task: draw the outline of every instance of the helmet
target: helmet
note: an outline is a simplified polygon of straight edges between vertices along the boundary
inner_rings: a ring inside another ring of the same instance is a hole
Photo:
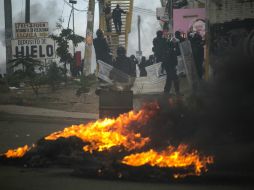
[[[163,36],[163,32],[160,30],[156,32],[157,36],[158,37],[162,37]]]
[[[117,56],[126,55],[126,49],[123,47],[121,46],[117,48]]]
[[[104,30],[98,29],[96,32],[97,37],[99,37],[103,36],[104,32],[102,31]]]

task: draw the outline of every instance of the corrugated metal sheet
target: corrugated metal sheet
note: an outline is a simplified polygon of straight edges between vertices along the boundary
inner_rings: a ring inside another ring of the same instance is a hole
[[[208,7],[209,11],[209,19],[211,24],[218,23],[222,23],[229,22],[233,20],[242,20],[250,18],[254,18],[254,0],[210,0]]]

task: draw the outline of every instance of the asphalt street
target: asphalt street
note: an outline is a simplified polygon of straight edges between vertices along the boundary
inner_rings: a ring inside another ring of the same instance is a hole
[[[125,190],[141,189],[148,190],[152,189],[165,190],[199,190],[203,189],[212,190],[216,189],[227,190],[253,189],[253,187],[244,186],[222,185],[198,185],[178,184],[170,185],[172,184],[150,183],[149,181],[145,183],[140,183],[124,181],[111,181],[88,179],[71,176],[72,170],[68,169],[50,168],[26,168],[14,166],[8,166],[0,165],[0,190],[18,190],[22,189],[27,190],[54,190],[58,189],[65,190],[69,189],[82,190],[86,189],[89,190],[98,190],[102,189],[107,190],[121,189]],[[69,125],[87,122],[75,119],[55,119],[43,117],[19,116],[3,114],[0,117],[0,152],[2,153],[11,148],[15,148],[26,144],[30,145],[34,143],[39,139],[48,134],[55,131],[60,130]]]

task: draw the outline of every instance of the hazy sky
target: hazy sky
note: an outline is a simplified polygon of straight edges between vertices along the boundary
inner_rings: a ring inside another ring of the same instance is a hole
[[[31,0],[31,22],[38,22],[40,21],[49,22],[49,29],[51,33],[55,30],[55,24],[58,18],[63,17],[64,21],[64,25],[66,28],[68,24],[68,20],[71,9],[63,0]],[[133,9],[135,10],[133,15],[132,30],[131,34],[129,36],[129,41],[128,54],[135,54],[138,48],[137,40],[138,36],[137,31],[137,16],[141,14],[141,32],[142,40],[141,44],[143,52],[143,54],[147,56],[153,52],[151,51],[152,45],[152,40],[156,32],[160,27],[155,15],[145,13],[139,9]],[[4,0],[0,0],[0,73],[3,73],[5,70],[5,59],[4,24]],[[13,24],[17,22],[24,22],[25,18],[25,0],[12,0]],[[86,28],[86,12],[81,12],[75,11],[75,32],[81,36],[85,36]],[[160,7],[160,0],[134,0],[134,6],[139,7],[143,9],[147,9],[151,10],[155,12],[157,7]],[[79,0],[75,7],[80,10],[87,10],[88,0]],[[96,0],[95,22],[94,31],[98,28],[98,4]],[[77,50],[84,51],[84,44],[78,47]],[[72,27],[72,21],[69,26]],[[66,0],[67,2],[70,0]]]

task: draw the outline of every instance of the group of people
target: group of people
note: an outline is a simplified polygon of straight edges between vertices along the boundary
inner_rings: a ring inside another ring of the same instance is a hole
[[[127,57],[126,55],[126,51],[124,47],[119,47],[117,50],[117,58],[113,59],[107,42],[101,29],[98,29],[96,33],[97,37],[94,40],[94,46],[96,54],[96,60],[100,60],[112,65],[114,67],[131,76],[136,76],[136,64],[139,68],[141,77],[147,75],[145,67],[160,62],[162,63],[162,70],[166,71],[167,78],[166,79],[166,83],[164,88],[164,92],[168,94],[170,93],[173,83],[174,85],[176,95],[180,95],[180,88],[179,79],[177,73],[176,67],[178,63],[178,59],[177,57],[181,54],[179,46],[179,43],[184,41],[186,39],[182,37],[180,32],[175,32],[175,37],[171,38],[170,40],[164,37],[162,31],[157,31],[157,36],[153,40],[153,49],[154,55],[150,55],[148,60],[143,56],[139,62],[134,55]],[[203,73],[204,50],[202,37],[197,33],[189,34],[188,37],[191,43],[193,54],[194,61],[196,65],[199,78],[202,79]]]
[[[121,31],[122,21],[121,16],[122,14],[126,14],[127,12],[120,8],[120,6],[118,3],[116,6],[113,10],[111,14],[111,6],[109,2],[107,2],[103,11],[104,11],[106,24],[107,30],[107,32],[112,32],[111,21],[111,19],[113,19],[113,23],[114,23],[116,33],[119,33],[120,35]]]
[[[164,91],[167,95],[170,91],[172,86],[172,82],[174,85],[176,95],[180,95],[180,89],[179,80],[177,74],[176,67],[178,63],[177,56],[181,55],[180,54],[179,43],[177,42],[181,41],[175,37],[169,40],[163,37],[163,32],[161,31],[157,31],[157,35],[153,40],[153,46],[152,50],[153,50],[155,56],[156,62],[162,62],[162,70],[165,70],[167,75],[166,82],[164,89]]]
[[[174,84],[175,92],[176,94],[180,94],[180,90],[179,79],[177,73],[176,67],[178,63],[178,59],[177,57],[181,54],[179,46],[180,43],[185,41],[187,39],[183,37],[182,36],[180,31],[176,31],[174,37],[169,40],[163,37],[163,32],[158,30],[156,38],[154,38],[153,43],[153,50],[155,57],[157,63],[162,61],[162,70],[165,70],[167,75],[166,83],[164,89],[164,93],[169,93],[173,84]],[[204,70],[203,66],[204,60],[204,41],[201,35],[197,32],[193,32],[193,31],[188,33],[187,37],[191,44],[192,52],[194,63],[196,67],[197,75],[200,80],[203,78]]]
[[[96,60],[100,60],[111,65],[116,68],[127,74],[131,76],[136,76],[136,68],[135,55],[133,60],[133,57],[127,57],[126,54],[126,49],[123,47],[118,47],[117,52],[117,56],[114,60],[111,54],[109,46],[105,38],[104,39],[104,34],[102,30],[100,29],[98,29],[96,33],[97,37],[93,41],[94,46],[96,55]]]

